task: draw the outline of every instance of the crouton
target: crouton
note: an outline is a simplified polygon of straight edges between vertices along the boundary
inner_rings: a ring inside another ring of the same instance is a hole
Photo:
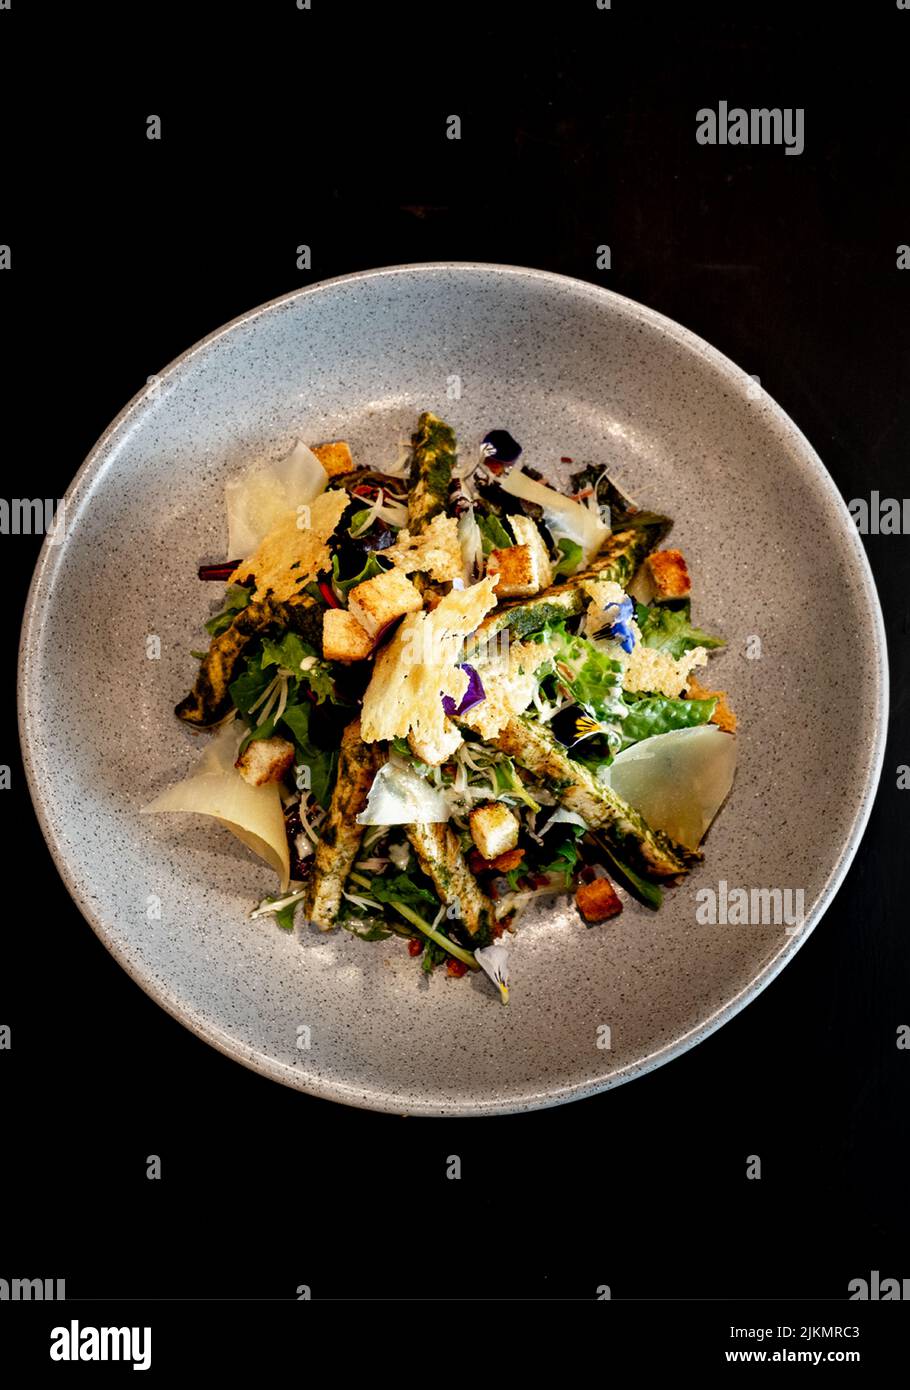
[[[539,586],[536,580],[534,563],[530,548],[526,545],[517,545],[502,549],[494,549],[487,558],[486,575],[498,577],[496,593],[501,598],[511,598],[530,597],[538,592]]]
[[[538,584],[538,590],[550,586],[553,577],[552,566],[546,545],[534,520],[524,515],[514,514],[508,518],[511,530],[518,545],[526,545],[530,550],[535,579]]]
[[[694,676],[690,676],[686,687],[685,696],[689,699],[706,699],[717,698],[717,704],[710,721],[723,730],[729,732],[735,732],[737,725],[737,718],[728,702],[726,692],[710,690],[702,686]]]
[[[389,623],[405,614],[420,612],[424,606],[422,596],[412,582],[399,570],[391,569],[352,588],[349,594],[349,611],[373,638]]]
[[[270,737],[251,741],[235,763],[236,768],[244,779],[252,786],[259,786],[271,781],[280,781],[289,770],[294,761],[295,749],[293,744],[281,737]]]
[[[595,878],[592,882],[580,884],[575,894],[575,901],[586,923],[590,925],[601,923],[621,913],[622,903],[609,880],[605,878]]]
[[[323,615],[322,642],[324,659],[348,663],[366,659],[372,653],[374,641],[351,613],[343,609],[326,609]]]
[[[508,807],[500,803],[485,803],[470,812],[469,820],[471,836],[480,854],[487,860],[493,860],[517,846],[520,828],[518,819]]]
[[[674,549],[654,551],[646,557],[645,567],[654,587],[654,597],[659,600],[679,599],[689,596],[691,589],[691,582],[685,559],[681,551]]]
[[[312,450],[330,478],[344,475],[353,471],[355,467],[350,447],[345,441],[336,441],[315,446]]]

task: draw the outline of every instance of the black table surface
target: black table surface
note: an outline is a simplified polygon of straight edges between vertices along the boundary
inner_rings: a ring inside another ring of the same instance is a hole
[[[456,258],[542,267],[602,284],[682,322],[757,377],[815,445],[845,498],[908,493],[910,270],[899,269],[899,247],[910,242],[906,85],[910,16],[893,2],[852,8],[568,3],[534,9],[520,2],[404,10],[399,5],[205,6],[209,29],[191,32],[178,4],[125,12],[59,6],[51,54],[43,11],[16,5],[0,16],[0,92],[4,161],[0,242],[11,246],[11,270],[0,274],[6,495],[57,496],[119,408],[177,353],[245,309],[302,285],[369,266]],[[27,536],[0,536],[8,604],[1,754],[13,784],[3,793],[7,902],[0,942],[0,1023],[12,1028],[12,1047],[0,1051],[5,1137],[0,1149],[6,1269],[65,1276],[71,1296],[294,1298],[299,1284],[334,1298],[588,1298],[605,1282],[616,1298],[845,1297],[848,1281],[874,1270],[907,1276],[908,1052],[897,1047],[898,1029],[910,1024],[907,807],[898,769],[910,760],[906,693],[910,537],[865,538],[889,633],[893,709],[882,783],[862,846],[831,908],[793,962],[746,1010],[690,1053],[612,1093],[531,1115],[455,1121],[409,1119],[350,1110],[285,1089],[224,1058],[166,1015],[119,969],[68,898],[39,833],[19,762],[15,718],[16,632],[39,542]],[[719,103],[805,110],[805,149],[698,144],[695,112]],[[836,593],[805,594],[806,623],[822,623]],[[147,1155],[162,1156],[162,1180],[146,1179]],[[145,138],[150,113],[162,117],[161,141]],[[461,116],[462,139],[445,139],[448,115]],[[445,1178],[451,1154],[462,1157],[462,1181]],[[762,1157],[761,1181],[745,1177],[751,1154]],[[311,270],[295,265],[300,243],[312,247]],[[601,244],[611,246],[611,269],[595,265]]]

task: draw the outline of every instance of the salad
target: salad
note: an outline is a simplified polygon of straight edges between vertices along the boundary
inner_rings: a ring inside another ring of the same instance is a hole
[[[546,480],[507,431],[494,428],[464,456],[449,425],[428,411],[384,470],[358,467],[346,442],[297,447],[280,462],[253,466],[226,485],[230,561],[200,568],[199,579],[225,584],[191,690],[175,709],[180,720],[210,734],[198,765],[144,810],[203,814],[218,819],[277,873],[278,885],[251,914],[291,931],[298,916],[323,931],[343,929],[369,943],[396,937],[424,972],[485,973],[508,1002],[510,946],[523,910],[538,899],[572,894],[582,923],[592,928],[619,915],[628,894],[650,908],[702,858],[701,842],[734,782],[737,722],[725,695],[697,677],[724,642],[691,622],[689,572],[682,552],[663,546],[672,521],[631,501],[599,464],[572,465],[566,491]]]

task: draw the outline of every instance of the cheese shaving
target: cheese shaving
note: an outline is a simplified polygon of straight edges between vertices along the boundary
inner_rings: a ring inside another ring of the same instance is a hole
[[[484,616],[496,605],[495,580],[488,578],[473,586],[446,594],[433,611],[408,614],[387,647],[376,659],[373,675],[364,695],[361,732],[365,743],[410,736],[412,749],[430,765],[440,765],[462,743],[462,735],[443,710],[441,695],[449,695],[457,705],[468,688],[468,676],[458,665],[464,637],[475,630]]]
[[[306,580],[314,578],[318,571],[331,568],[331,557],[327,544],[349,502],[348,494],[342,488],[320,494],[296,513],[288,514],[268,533],[249,557],[238,565],[228,582],[241,583],[251,575],[255,577],[254,599],[263,599],[269,590],[275,600],[283,601],[299,595]]]
[[[458,532],[457,519],[441,513],[434,517],[420,534],[412,536],[406,527],[400,532],[395,543],[384,552],[385,557],[407,574],[418,571],[428,574],[435,581],[444,582],[463,577],[464,563]]]

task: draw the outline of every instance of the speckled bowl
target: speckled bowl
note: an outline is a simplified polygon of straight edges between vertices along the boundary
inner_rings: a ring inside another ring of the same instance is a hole
[[[886,726],[886,649],[878,601],[861,544],[842,500],[813,449],[785,415],[741,370],[689,332],[650,310],[592,285],[533,270],[474,264],[435,264],[376,270],[316,285],[255,309],[187,351],[121,413],[91,453],[67,494],[65,538],[42,551],[25,614],[19,678],[22,746],[34,803],[55,862],[79,908],[118,961],[164,1008],[226,1054],[290,1086],[360,1107],[435,1115],[488,1114],[551,1105],[616,1085],[678,1055],[729,1019],[777,974],[821,917],[857,849],[878,780]],[[485,979],[424,978],[398,939],[368,945],[344,933],[286,932],[247,913],[271,884],[269,871],[222,829],[200,817],[139,817],[138,808],[188,769],[200,747],[171,711],[192,680],[202,624],[218,595],[195,578],[197,563],[224,557],[223,483],[248,460],[283,455],[296,439],[348,438],[360,462],[381,465],[426,407],[451,420],[466,447],[494,426],[508,428],[525,446],[524,460],[556,479],[561,456],[604,462],[639,502],[670,512],[693,575],[696,618],[729,638],[729,649],[711,661],[710,681],[727,689],[741,720],[739,769],[732,796],[708,837],[705,864],[653,914],[629,900],[621,917],[588,931],[562,899],[526,919],[513,945],[513,999],[504,1009]],[[803,890],[803,927],[699,922],[697,891],[735,887]],[[827,595],[824,623],[806,622],[806,598]]]

